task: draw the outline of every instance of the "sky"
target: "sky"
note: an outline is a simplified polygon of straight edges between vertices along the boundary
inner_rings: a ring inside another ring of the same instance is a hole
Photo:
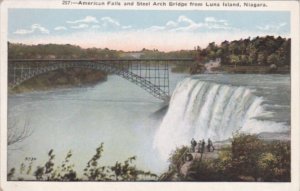
[[[45,44],[50,43],[79,45],[84,48],[94,47],[128,51],[138,51],[144,48],[151,49],[157,49],[163,51],[169,51],[187,49],[193,49],[195,46],[206,47],[208,43],[213,42],[220,43],[225,40],[238,40],[242,38],[271,35],[286,37],[290,37],[290,16],[289,12],[279,11],[216,11],[190,10],[177,11],[171,10],[92,10],[51,9],[9,9],[8,16],[8,40],[15,43],[34,44]]]

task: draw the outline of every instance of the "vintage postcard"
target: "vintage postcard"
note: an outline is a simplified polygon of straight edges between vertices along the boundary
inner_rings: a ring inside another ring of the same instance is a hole
[[[5,191],[34,190],[191,190],[229,190],[294,191],[299,190],[299,13],[299,1],[204,1],[96,0],[20,1],[8,0],[1,2],[1,189]]]

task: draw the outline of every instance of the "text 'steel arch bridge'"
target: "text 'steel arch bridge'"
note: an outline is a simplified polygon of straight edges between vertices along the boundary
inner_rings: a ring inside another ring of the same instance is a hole
[[[191,58],[170,58],[166,59],[46,59],[8,59],[8,87],[13,88],[19,85],[23,82],[38,75],[59,69],[64,69],[77,67],[98,70],[108,73],[115,74],[120,76],[141,87],[155,97],[166,101],[169,97],[169,66],[175,64],[182,64],[186,65],[195,63],[195,59]]]

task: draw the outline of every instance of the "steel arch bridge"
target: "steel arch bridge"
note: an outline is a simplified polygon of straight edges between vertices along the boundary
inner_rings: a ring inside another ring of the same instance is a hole
[[[13,88],[19,85],[29,79],[41,74],[60,69],[74,68],[74,67],[91,69],[103,71],[104,72],[118,75],[139,86],[155,97],[164,100],[169,100],[169,64],[192,64],[196,61],[190,58],[182,59],[174,59],[169,59],[50,59],[46,60],[36,59],[8,59],[8,87]]]

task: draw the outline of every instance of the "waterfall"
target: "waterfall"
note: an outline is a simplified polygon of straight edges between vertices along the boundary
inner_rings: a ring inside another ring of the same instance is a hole
[[[265,132],[278,132],[286,130],[283,124],[271,121],[259,119],[264,116],[273,114],[264,110],[263,103],[264,101],[262,97],[255,96],[248,88],[215,83],[211,82],[201,81],[199,79],[187,78],[179,83],[173,93],[170,102],[168,111],[155,135],[154,142],[154,148],[158,150],[163,159],[167,159],[171,151],[177,147],[183,145],[189,145],[192,138],[197,140],[210,138],[215,141],[225,140],[229,138],[236,132],[256,133]]]

